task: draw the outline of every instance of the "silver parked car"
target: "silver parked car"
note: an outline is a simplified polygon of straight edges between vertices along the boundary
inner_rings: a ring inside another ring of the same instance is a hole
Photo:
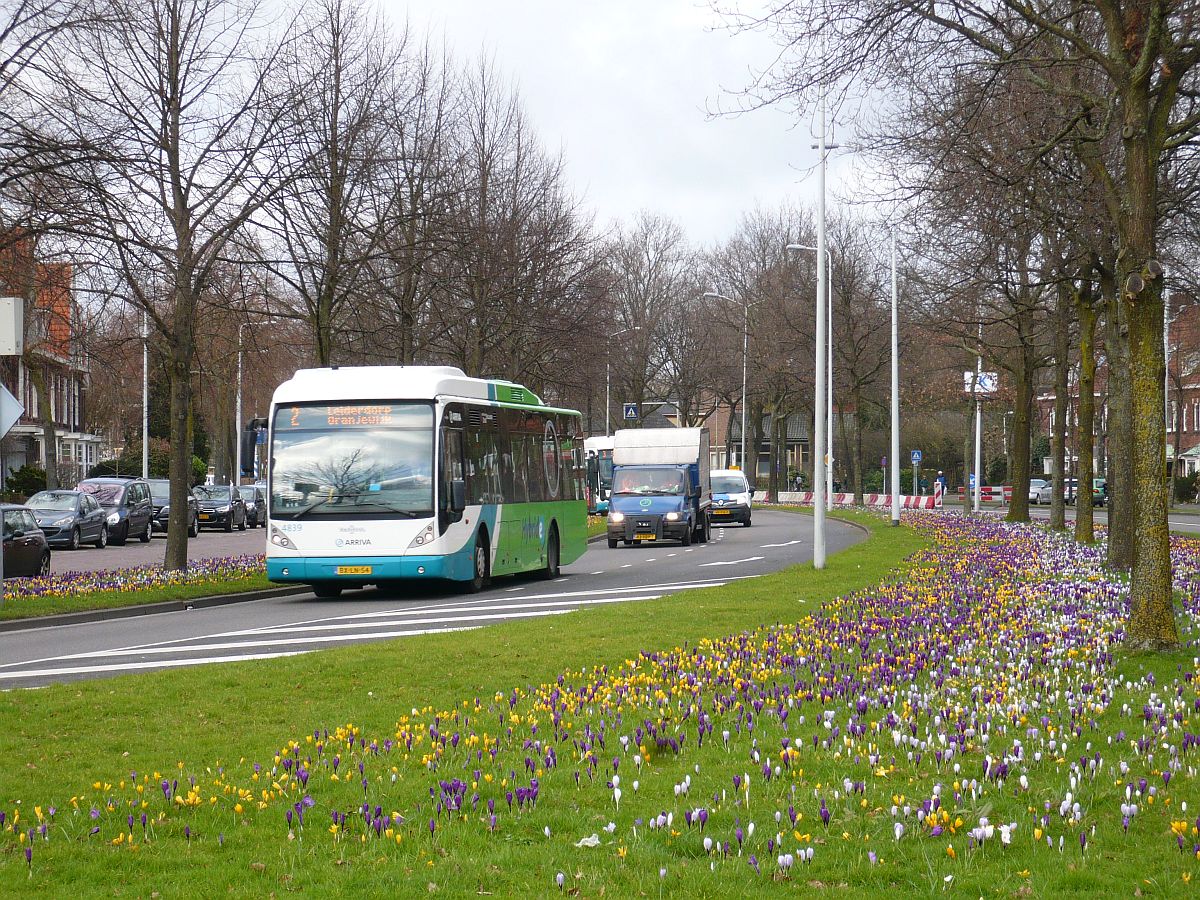
[[[1040,502],[1038,496],[1041,488],[1050,484],[1049,480],[1038,478],[1030,478],[1028,499],[1029,503],[1036,504]]]

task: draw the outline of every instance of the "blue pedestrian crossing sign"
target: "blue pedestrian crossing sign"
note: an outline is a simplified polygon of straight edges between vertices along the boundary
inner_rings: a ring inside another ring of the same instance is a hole
[[[638,403],[623,403],[623,418],[626,420],[638,420]]]
[[[918,465],[922,460],[922,451],[918,449],[911,452],[911,460],[913,465]]]
[[[969,473],[969,490],[974,493],[976,482],[976,477],[974,473]]]

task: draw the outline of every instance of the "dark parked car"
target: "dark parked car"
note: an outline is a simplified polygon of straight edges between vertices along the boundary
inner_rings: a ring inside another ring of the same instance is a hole
[[[152,522],[154,530],[165,532],[168,530],[170,510],[170,481],[166,479],[149,479],[148,483],[150,488],[153,508],[153,515]],[[187,501],[188,505],[188,534],[192,537],[198,536],[199,530],[199,504],[194,494],[189,492]]]
[[[232,485],[200,485],[192,489],[199,503],[199,523],[201,527],[221,528],[229,533],[235,526],[241,530],[247,528],[247,512],[245,503],[238,488]]]
[[[149,486],[146,481],[139,478],[124,478],[115,476],[84,479],[77,486],[77,490],[91,494],[106,511],[110,542],[121,546],[130,538],[135,536],[144,542],[149,542],[151,538],[153,508]]]
[[[250,528],[261,527],[266,527],[267,521],[267,502],[265,489],[257,485],[240,487],[240,491],[246,504],[247,516],[247,523]]]
[[[83,542],[102,548],[108,543],[107,514],[91,494],[75,490],[45,490],[30,496],[26,504],[31,510],[49,545],[65,547],[72,550],[78,549]]]
[[[51,552],[42,531],[38,526],[31,510],[21,505],[9,504],[0,504],[0,510],[3,516],[3,577],[48,575],[50,570]]]

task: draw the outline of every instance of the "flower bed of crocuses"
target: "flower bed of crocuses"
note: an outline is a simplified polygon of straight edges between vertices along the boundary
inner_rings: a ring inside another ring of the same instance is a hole
[[[274,755],[259,760],[179,762],[117,780],[84,784],[0,810],[4,876],[54,886],[54,868],[75,857],[136,854],[272,859],[368,867],[377,882],[425,890],[425,878],[458,877],[460,887],[488,891],[488,878],[538,892],[647,892],[663,886],[711,893],[765,890],[790,883],[841,886],[868,893],[893,888],[1027,894],[1157,888],[1183,894],[1200,870],[1200,700],[1197,659],[1188,652],[1169,665],[1120,655],[1126,587],[1102,568],[1102,551],[1032,527],[918,512],[905,518],[935,538],[901,579],[836,600],[798,622],[763,625],[689,646],[650,648],[619,666],[573,665],[548,684],[514,686],[447,707],[397,711],[395,729],[374,735],[346,722],[281,737]],[[1200,542],[1176,540],[1173,549],[1185,631],[1192,641],[1199,612]]]
[[[261,553],[231,557],[218,557],[189,561],[187,570],[166,570],[160,565],[96,571],[74,571],[41,577],[6,579],[4,583],[4,600],[9,601],[46,597],[66,598],[106,592],[133,592],[179,585],[223,582],[261,575],[265,570],[265,557]]]

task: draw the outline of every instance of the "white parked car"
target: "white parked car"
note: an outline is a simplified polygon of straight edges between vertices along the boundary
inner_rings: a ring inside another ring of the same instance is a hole
[[[1037,504],[1039,501],[1038,496],[1040,489],[1050,483],[1048,480],[1039,478],[1031,478],[1029,485],[1028,503]]]

